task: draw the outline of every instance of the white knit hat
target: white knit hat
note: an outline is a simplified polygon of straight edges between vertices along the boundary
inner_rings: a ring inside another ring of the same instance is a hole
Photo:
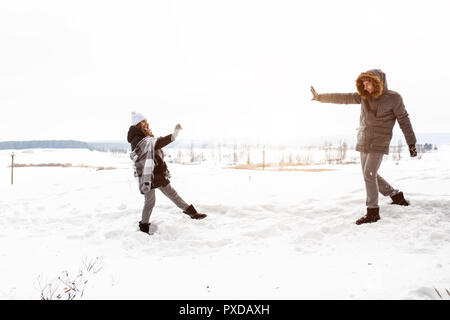
[[[132,112],[131,115],[131,122],[133,126],[134,126],[141,122],[141,121],[146,120],[146,118],[143,114],[136,112]]]

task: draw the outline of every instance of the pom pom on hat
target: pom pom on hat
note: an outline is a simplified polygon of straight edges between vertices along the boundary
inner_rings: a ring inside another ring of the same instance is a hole
[[[146,120],[146,118],[143,114],[136,112],[132,112],[131,115],[131,122],[133,126],[134,126],[141,122],[141,121]]]

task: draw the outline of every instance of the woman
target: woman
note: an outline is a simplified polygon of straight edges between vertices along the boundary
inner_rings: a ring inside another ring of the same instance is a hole
[[[155,202],[155,189],[157,188],[179,207],[182,211],[193,219],[202,219],[206,217],[206,214],[198,213],[193,206],[186,203],[177,193],[172,187],[169,180],[170,176],[167,166],[164,160],[164,155],[162,148],[174,141],[181,129],[180,124],[177,124],[173,133],[164,137],[155,138],[149,127],[148,122],[143,114],[132,112],[132,124],[129,129],[127,139],[131,146],[132,151],[130,156],[134,163],[135,168],[134,175],[138,179],[140,192],[145,196],[145,201],[142,213],[142,218],[139,224],[139,229],[143,232],[148,233],[150,224],[149,221]]]

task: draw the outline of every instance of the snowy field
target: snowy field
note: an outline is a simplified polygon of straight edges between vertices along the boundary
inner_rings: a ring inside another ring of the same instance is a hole
[[[365,191],[359,164],[316,166],[336,170],[319,172],[291,172],[236,170],[205,163],[201,165],[168,164],[172,175],[172,185],[186,201],[209,215],[205,220],[195,221],[184,215],[159,191],[151,220],[154,234],[150,236],[138,231],[137,227],[143,203],[127,155],[93,152],[86,150],[16,150],[16,163],[67,163],[89,165],[93,168],[25,167],[14,170],[14,185],[10,184],[10,150],[0,151],[0,299],[38,299],[54,290],[54,297],[68,288],[57,280],[64,272],[67,279],[76,277],[79,270],[84,270],[83,299],[440,299],[450,300],[450,280],[450,146],[441,146],[438,151],[424,154],[422,159],[410,159],[406,153],[399,163],[389,160],[383,162],[380,172],[393,186],[403,191],[412,206],[404,207],[390,205],[390,199],[381,197],[381,220],[377,223],[358,226],[353,222],[365,213]],[[116,170],[96,170],[95,166],[115,166]],[[91,263],[95,266],[89,273],[85,267]]]

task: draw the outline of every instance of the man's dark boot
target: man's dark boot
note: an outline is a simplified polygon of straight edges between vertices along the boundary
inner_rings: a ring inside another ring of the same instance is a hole
[[[391,197],[391,198],[393,202],[391,204],[401,205],[404,206],[408,206],[409,204],[409,203],[404,197],[403,192],[400,192],[395,195]]]
[[[379,208],[367,208],[367,214],[356,221],[357,226],[358,225],[366,223],[372,223],[377,221],[380,219],[379,212]]]
[[[193,219],[202,219],[206,217],[207,216],[206,214],[198,213],[195,208],[191,205],[182,213],[184,213],[188,215]]]
[[[141,231],[147,233],[149,233],[149,229],[150,223],[142,223],[140,220],[139,225],[140,232]]]

